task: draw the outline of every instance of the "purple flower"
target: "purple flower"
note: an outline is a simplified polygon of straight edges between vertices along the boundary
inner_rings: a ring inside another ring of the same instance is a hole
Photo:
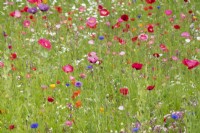
[[[31,7],[33,8],[28,8],[27,12],[34,14],[37,12],[37,7]]]
[[[78,81],[76,82],[75,83],[76,88],[77,87],[81,87],[82,86],[82,82]]]
[[[47,4],[39,4],[38,6],[41,11],[48,11],[49,7]]]
[[[138,132],[139,128],[136,128],[136,127],[132,129],[132,132],[135,133],[133,132]]]

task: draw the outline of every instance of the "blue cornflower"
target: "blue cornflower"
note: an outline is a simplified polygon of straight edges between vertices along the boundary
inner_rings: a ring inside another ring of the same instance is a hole
[[[33,123],[32,125],[31,123],[31,128],[37,129],[36,128],[38,127],[38,123]]]
[[[178,118],[180,117],[176,114],[172,114],[171,117],[172,118],[176,120],[180,119]]]
[[[160,6],[157,6],[157,9],[160,9]]]
[[[138,128],[134,128],[133,127],[132,132],[136,132],[140,129]]]
[[[71,85],[68,83],[66,83],[67,88],[69,86]]]
[[[136,16],[139,18],[141,18],[141,15]]]
[[[99,40],[104,40],[104,36],[99,36]]]
[[[93,67],[94,66],[91,65],[87,66],[87,69],[92,69]]]

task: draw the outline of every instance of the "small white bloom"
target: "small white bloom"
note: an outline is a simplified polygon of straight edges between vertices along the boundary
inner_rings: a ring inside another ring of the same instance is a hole
[[[188,44],[191,40],[189,39],[185,39],[185,40]]]
[[[120,110],[124,110],[124,106],[119,106],[118,109]]]

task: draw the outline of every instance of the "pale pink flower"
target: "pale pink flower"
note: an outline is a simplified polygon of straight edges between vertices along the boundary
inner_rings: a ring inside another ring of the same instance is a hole
[[[73,122],[71,121],[66,121],[65,125],[66,124],[68,126],[72,126]]]
[[[146,41],[148,39],[148,35],[143,33],[138,36],[139,40],[144,41]]]
[[[4,66],[4,62],[0,61],[0,68],[3,68]]]
[[[176,56],[172,56],[172,60],[177,61],[178,59],[178,57]]]
[[[182,13],[180,15],[181,19],[185,19],[186,15]]]
[[[180,34],[182,35],[181,36],[186,38],[190,37],[190,34],[188,32],[184,32]]]

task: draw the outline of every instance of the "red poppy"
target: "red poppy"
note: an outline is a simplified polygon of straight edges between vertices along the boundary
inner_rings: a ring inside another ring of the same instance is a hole
[[[128,15],[124,14],[121,16],[121,19],[124,21],[128,21],[129,18]]]
[[[169,51],[167,47],[163,44],[160,44],[160,49],[165,52],[168,52]]]
[[[54,102],[54,98],[50,96],[49,96],[47,100],[49,101],[47,102]]]
[[[151,4],[152,4],[157,1],[155,0],[146,0],[146,3]]]
[[[104,8],[103,7],[102,5],[98,5],[98,9],[100,10]]]
[[[143,66],[143,64],[137,63],[138,62],[132,64],[132,68],[137,70],[141,70]]]
[[[55,10],[56,9],[58,13],[62,13],[62,8],[59,6],[55,6]]]
[[[182,63],[186,66],[189,68],[187,69],[192,69],[198,66],[200,63],[199,61],[195,60],[183,59]]]
[[[111,13],[106,9],[102,9],[98,12],[100,12],[100,16],[107,16]]]
[[[113,26],[112,25],[112,29],[117,28],[121,27],[120,26],[120,23],[119,22],[117,23]]]
[[[73,99],[80,95],[81,91],[79,90],[76,91],[75,90],[72,96]]]
[[[120,93],[125,96],[126,96],[129,92],[128,88],[120,88]]]
[[[17,54],[15,53],[11,53],[10,58],[12,60],[16,59],[17,58]]]
[[[153,56],[158,58],[159,57],[161,56],[157,53],[154,53]]]
[[[147,29],[149,31],[147,32],[153,33],[154,31],[153,26],[151,25],[149,25]]]
[[[132,42],[133,42],[137,41],[138,37],[137,36],[132,38]]]
[[[147,90],[153,90],[155,87],[155,85],[151,86],[149,86],[148,85]]]
[[[9,130],[11,130],[15,128],[15,126],[13,124],[9,126]]]
[[[151,10],[154,8],[151,6],[148,7],[150,11]]]
[[[180,26],[178,25],[174,25],[175,30],[176,29],[180,29]]]

